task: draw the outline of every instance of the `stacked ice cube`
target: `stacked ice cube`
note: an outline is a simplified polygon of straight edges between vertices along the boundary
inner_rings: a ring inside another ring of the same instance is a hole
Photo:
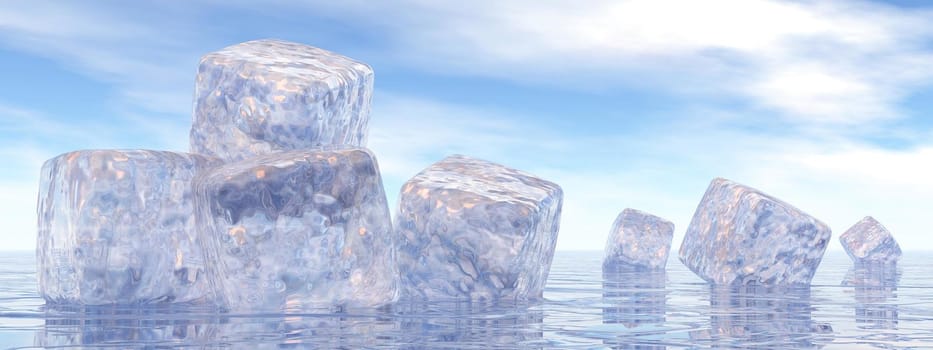
[[[554,184],[500,165],[462,157],[448,158],[408,183],[399,204],[405,240],[399,240],[391,222],[377,158],[365,148],[374,74],[368,65],[322,49],[276,40],[258,40],[235,45],[202,57],[198,69],[189,154],[140,150],[95,150],[66,153],[48,161],[43,168],[39,202],[38,262],[40,294],[51,304],[140,304],[175,302],[215,304],[231,311],[278,311],[382,305],[397,300],[401,287],[412,292],[426,286],[426,296],[540,298],[556,239],[562,191]],[[399,272],[396,251],[402,249],[403,271]]]
[[[238,44],[204,56],[198,68],[190,154],[152,151],[79,151],[61,155],[45,163],[40,187],[38,248],[40,293],[51,303],[110,304],[141,304],[159,302],[218,302],[232,309],[255,308],[275,309],[352,304],[373,305],[395,300],[398,276],[391,252],[392,235],[388,209],[376,160],[365,146],[374,72],[368,65],[322,49],[277,40],[261,40]]]
[[[220,163],[217,159],[181,153],[139,150],[90,150],[66,153],[47,161],[42,168],[38,205],[38,276],[40,292],[49,302],[91,304],[173,302],[202,302],[211,295],[205,280],[204,262],[197,240],[193,212],[193,199],[190,183],[199,171]]]

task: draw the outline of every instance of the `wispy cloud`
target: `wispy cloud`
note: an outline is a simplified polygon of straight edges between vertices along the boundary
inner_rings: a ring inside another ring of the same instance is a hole
[[[838,234],[864,215],[873,215],[889,225],[904,243],[923,246],[923,226],[919,221],[930,206],[924,202],[933,194],[933,185],[927,181],[933,174],[933,154],[930,147],[888,150],[840,135],[814,135],[800,132],[776,133],[770,130],[750,130],[729,113],[684,109],[679,122],[658,126],[664,130],[647,130],[651,137],[578,136],[562,134],[558,130],[529,128],[513,122],[501,111],[427,101],[412,97],[388,95],[380,99],[374,115],[370,145],[379,157],[391,203],[403,181],[431,163],[450,153],[462,153],[499,161],[531,172],[560,184],[565,190],[564,212],[559,247],[563,249],[587,249],[600,248],[614,218],[623,208],[630,207],[649,211],[673,220],[677,225],[677,245],[709,180],[718,176],[728,177],[782,198],[831,225]],[[528,116],[510,115],[515,120],[526,120]]]
[[[900,117],[897,103],[917,87],[927,85],[933,77],[933,52],[929,44],[933,37],[929,23],[933,18],[931,11],[908,11],[885,5],[858,1],[800,2],[722,0],[698,2],[667,0],[633,0],[629,1],[590,1],[583,7],[578,2],[486,1],[453,4],[418,1],[402,1],[379,5],[361,1],[324,6],[347,16],[361,16],[391,29],[389,37],[397,44],[393,53],[401,59],[448,74],[469,74],[574,88],[634,83],[701,96],[732,95],[795,123],[852,124]]]
[[[5,166],[37,170],[41,160],[54,155],[48,141],[65,139],[76,148],[130,144],[125,138],[144,139],[151,148],[185,149],[196,58],[221,40],[207,37],[230,29],[211,25],[208,13],[221,7],[243,15],[257,11],[304,18],[351,19],[354,35],[381,39],[368,51],[376,60],[426,74],[488,78],[483,83],[507,81],[554,88],[552,98],[568,90],[594,91],[608,99],[623,99],[614,89],[623,87],[676,96],[663,121],[608,129],[565,130],[537,120],[536,109],[506,104],[496,107],[467,106],[431,98],[430,90],[400,93],[382,85],[375,95],[370,141],[386,178],[386,188],[392,202],[402,182],[432,162],[452,153],[463,153],[515,166],[562,184],[566,195],[560,249],[600,248],[614,216],[626,206],[647,210],[675,220],[679,239],[709,179],[723,175],[770,192],[829,222],[838,233],[863,215],[873,214],[892,228],[905,246],[929,244],[922,219],[931,193],[931,132],[905,122],[901,101],[933,80],[932,13],[865,2],[689,1],[656,0],[568,2],[533,1],[444,3],[410,0],[382,2],[352,1],[342,2],[280,3],[280,12],[250,2],[162,4],[165,8],[75,5],[37,1],[28,4],[0,3],[0,45],[50,59],[114,88],[109,107],[120,117],[91,121],[64,121],[8,104],[0,106],[0,132],[23,135],[0,142],[0,155],[14,160]],[[22,203],[34,203],[34,174],[0,177],[0,201],[17,204],[0,221],[24,225],[15,232],[33,230],[34,219],[26,220]],[[907,146],[888,150],[870,142],[876,136],[895,138]],[[600,125],[600,116],[566,114],[565,119]],[[647,112],[633,109],[624,122],[653,118]],[[122,134],[124,139],[107,139],[107,134]]]
[[[191,92],[196,63],[202,49],[195,43],[203,38],[190,16],[174,13],[178,5],[161,4],[159,9],[131,8],[115,3],[110,8],[104,4],[74,4],[39,0],[28,4],[11,2],[0,3],[0,45],[51,59],[66,67],[97,81],[113,84],[117,95],[112,98],[121,103],[129,103],[143,111],[179,114],[190,114]],[[192,86],[183,91],[178,86]]]

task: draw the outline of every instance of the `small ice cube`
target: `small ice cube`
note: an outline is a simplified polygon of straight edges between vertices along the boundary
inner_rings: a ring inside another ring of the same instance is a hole
[[[849,256],[857,263],[896,263],[900,258],[902,254],[901,249],[889,231],[870,215],[863,219],[854,225],[839,237],[840,242]]]
[[[664,269],[667,261],[673,236],[674,224],[659,217],[633,209],[625,209],[619,214],[614,223],[605,248],[604,268],[610,268],[616,265],[628,265],[639,266],[651,269]]]

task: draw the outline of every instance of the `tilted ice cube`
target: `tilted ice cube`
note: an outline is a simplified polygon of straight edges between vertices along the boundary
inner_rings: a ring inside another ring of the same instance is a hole
[[[211,295],[205,280],[202,254],[194,239],[193,197],[191,191],[191,182],[197,172],[207,167],[219,164],[219,160],[181,153],[140,150],[87,150],[63,154],[46,162],[42,168],[38,205],[38,228],[37,253],[39,292],[48,301],[54,303],[74,303],[92,305],[167,302],[203,302]]]
[[[209,280],[219,295],[221,303],[231,310],[282,310],[350,306],[375,306],[394,301],[398,293],[398,273],[392,252],[393,239],[387,203],[376,159],[368,150],[356,148],[329,148],[271,154],[225,165],[203,174],[195,180],[199,237],[206,255],[213,263],[208,270]]]
[[[605,253],[603,264],[604,268],[611,268],[618,265],[626,265],[639,266],[654,269],[663,269],[666,265],[673,236],[674,224],[659,217],[633,209],[624,209],[616,218],[606,244]]]
[[[521,300],[541,297],[552,259],[558,232],[563,192],[559,186],[526,173],[486,161],[460,156],[451,156],[430,166],[404,184],[400,194],[396,223],[399,266],[402,278],[402,295],[406,298],[434,300],[439,299],[466,299],[481,300],[510,299]]]
[[[712,181],[698,207],[688,228],[679,252],[679,259],[700,277],[713,284],[809,284],[821,260],[832,232],[828,226],[788,204],[752,188],[725,179],[717,178]]]
[[[889,231],[871,216],[868,216],[863,219],[854,225],[839,237],[840,242],[849,256],[856,262],[869,262],[896,263],[900,258],[902,253],[901,249]]]
[[[215,156],[228,161],[235,161],[270,152],[305,149],[325,145],[342,145],[365,146],[373,83],[373,71],[368,65],[329,51],[296,43],[274,40],[257,40],[234,45],[206,55],[201,59],[196,82],[193,123],[190,134],[191,152]]]

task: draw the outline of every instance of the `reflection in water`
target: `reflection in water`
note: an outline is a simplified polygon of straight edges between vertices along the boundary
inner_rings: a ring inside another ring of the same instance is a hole
[[[35,345],[43,347],[73,346],[78,345],[85,347],[112,347],[116,344],[144,344],[148,346],[170,346],[182,343],[186,344],[200,342],[209,339],[210,325],[217,321],[206,313],[199,315],[189,313],[181,314],[169,308],[163,307],[139,308],[89,307],[72,307],[65,309],[49,310],[43,329],[36,333]]]
[[[36,334],[35,345],[43,347],[78,346],[85,348],[112,348],[131,347],[164,348],[185,346],[216,347],[239,349],[253,349],[313,346],[323,348],[364,348],[377,346],[386,342],[397,328],[397,322],[387,317],[376,315],[323,314],[269,315],[254,315],[247,317],[212,313],[208,310],[173,310],[166,308],[147,308],[119,309],[98,307],[70,310],[48,317],[44,328]]]
[[[213,345],[221,345],[226,348],[243,349],[304,348],[311,346],[324,349],[354,349],[375,347],[394,338],[394,332],[398,327],[398,321],[390,317],[374,315],[326,314],[305,314],[303,315],[272,315],[261,317],[238,317],[226,319],[213,326],[209,343]]]
[[[209,312],[197,313],[192,310],[177,311],[165,308],[125,309],[104,308],[72,310],[48,316],[44,327],[36,333],[34,345],[42,347],[56,347],[79,346],[86,348],[111,348],[134,347],[157,348],[195,347],[243,349],[303,348],[342,349],[373,348],[382,346],[395,349],[446,348],[494,348],[509,347],[532,348],[541,347],[543,314],[539,309],[513,305],[476,305],[468,303],[435,303],[431,304],[400,304],[391,309],[330,313],[241,315],[219,314]]]
[[[767,344],[767,348],[817,348],[829,341],[832,328],[827,324],[818,324],[812,321],[811,316],[812,307],[809,287],[724,286],[726,287],[710,287],[710,328],[708,332],[697,332],[693,334],[697,342],[710,343],[712,347],[740,348],[745,349],[759,348]]]
[[[401,320],[401,330],[400,349],[415,349],[430,348],[434,349],[487,348],[514,348],[531,349],[542,348],[541,342],[543,338],[543,313],[540,309],[526,305],[510,303],[506,304],[500,303],[493,304],[463,302],[403,303],[396,306],[397,317]]]
[[[933,255],[907,255],[897,266],[900,270],[853,270],[843,286],[839,286],[852,262],[845,254],[825,257],[811,290],[784,292],[759,288],[712,289],[680,263],[668,264],[665,285],[656,276],[601,273],[602,253],[556,254],[544,300],[529,306],[488,306],[464,304],[398,305],[382,310],[339,310],[340,314],[306,311],[288,315],[272,314],[246,315],[216,314],[210,310],[170,307],[123,310],[109,308],[61,310],[42,307],[43,301],[35,294],[35,275],[3,275],[3,271],[22,271],[35,268],[34,253],[18,260],[0,255],[0,341],[0,348],[60,347],[65,348],[151,349],[168,348],[212,349],[293,348],[378,348],[397,349],[444,348],[664,349],[754,348],[759,349],[818,348],[825,345],[826,349],[923,348],[933,344],[933,274]]]
[[[846,286],[853,286],[855,293],[855,316],[858,327],[864,329],[897,329],[898,321],[898,307],[896,301],[896,292],[900,276],[900,271],[896,264],[856,264],[848,270],[842,284]]]
[[[658,326],[665,324],[666,294],[665,286],[666,278],[665,270],[650,270],[624,265],[604,266],[603,273],[603,324],[620,324],[626,329],[614,333],[612,339],[607,339],[603,342],[615,349],[666,350],[666,346],[658,344],[658,339],[646,339],[658,333]]]

